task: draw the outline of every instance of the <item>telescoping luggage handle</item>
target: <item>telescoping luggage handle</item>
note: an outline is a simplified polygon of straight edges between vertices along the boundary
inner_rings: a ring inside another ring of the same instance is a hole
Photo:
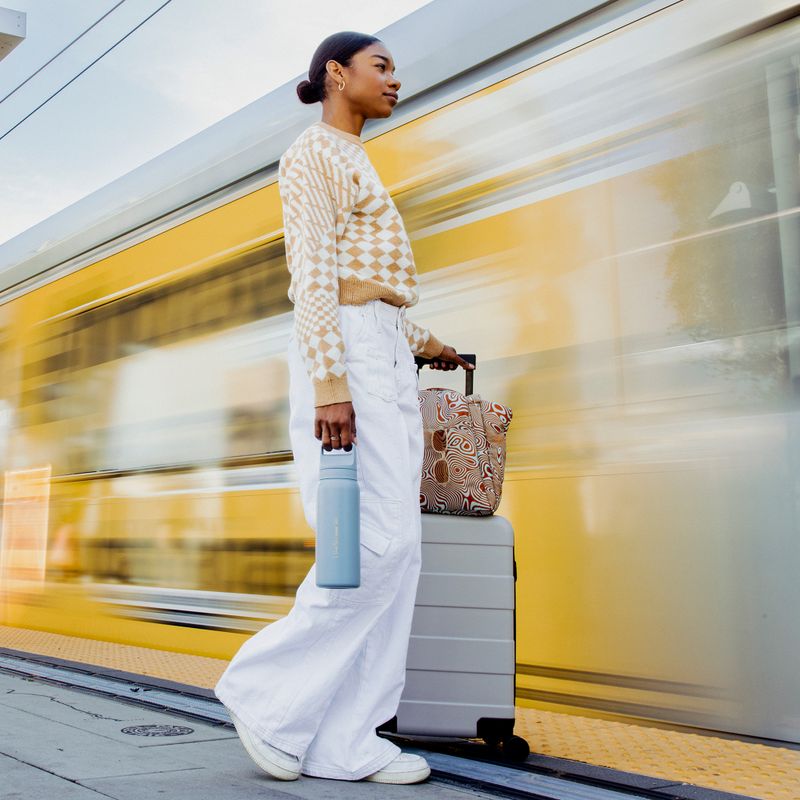
[[[460,357],[471,364],[475,365],[475,369],[471,370],[465,370],[465,394],[470,396],[473,392],[473,374],[477,368],[476,363],[476,354],[458,353]],[[439,359],[431,358],[426,358],[419,356],[414,357],[418,373],[420,368],[426,365],[430,365],[434,361]]]

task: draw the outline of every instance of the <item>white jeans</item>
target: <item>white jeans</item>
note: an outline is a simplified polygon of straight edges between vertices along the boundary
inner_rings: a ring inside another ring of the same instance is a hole
[[[404,310],[375,299],[361,306],[340,305],[340,323],[345,345],[348,382],[356,419],[357,474],[360,491],[361,547],[361,587],[354,589],[317,588],[314,564],[299,587],[291,611],[244,642],[215,686],[216,697],[262,739],[303,759],[303,774],[356,781],[386,766],[400,751],[396,744],[376,735],[375,728],[395,716],[405,682],[406,659],[421,562],[421,515],[419,497],[423,451],[423,432],[418,400],[418,381],[414,358],[403,332]],[[300,493],[307,523],[316,531],[316,505],[321,443],[314,435],[315,412],[312,386],[294,339],[290,337],[288,355],[290,382],[290,439],[299,478]]]

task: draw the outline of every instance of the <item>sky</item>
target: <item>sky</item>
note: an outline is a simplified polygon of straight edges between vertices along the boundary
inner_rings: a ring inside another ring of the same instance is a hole
[[[287,82],[306,75],[312,54],[322,39],[338,30],[357,30],[373,34],[427,4],[427,0],[163,0],[0,0],[0,7],[26,13],[27,36],[0,64],[0,239],[2,243]],[[36,107],[67,84],[65,88],[35,111]],[[93,63],[119,39],[120,43]],[[67,46],[50,64],[37,71]]]

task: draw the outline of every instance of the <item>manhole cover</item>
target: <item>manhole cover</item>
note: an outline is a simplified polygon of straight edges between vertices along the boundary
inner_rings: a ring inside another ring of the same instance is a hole
[[[151,725],[130,726],[122,729],[123,733],[131,735],[146,736],[178,736],[192,733],[193,729],[184,726],[170,725],[162,725],[155,724]]]

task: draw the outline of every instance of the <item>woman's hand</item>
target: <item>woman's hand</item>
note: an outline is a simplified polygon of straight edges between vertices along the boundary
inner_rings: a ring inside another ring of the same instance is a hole
[[[437,369],[450,370],[455,369],[459,366],[471,370],[475,368],[475,365],[465,360],[459,356],[453,347],[446,345],[440,355],[433,359],[430,365],[431,369]]]
[[[352,448],[352,443],[357,444],[355,415],[351,401],[315,407],[315,438],[322,440],[323,448],[327,451],[344,448],[348,453]]]

